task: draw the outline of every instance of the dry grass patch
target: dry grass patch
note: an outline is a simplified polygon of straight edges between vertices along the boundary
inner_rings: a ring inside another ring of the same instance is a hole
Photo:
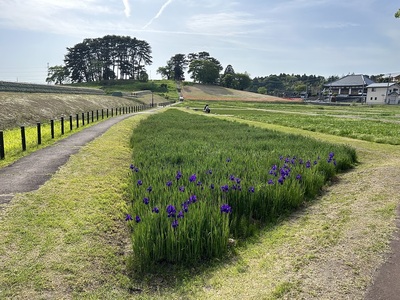
[[[94,110],[109,109],[119,107],[126,107],[152,103],[151,94],[145,94],[136,98],[127,98],[102,95],[87,95],[65,94],[33,93],[22,93],[0,92],[0,130],[15,128],[21,126],[32,125],[36,125],[36,122],[44,122],[49,123],[50,119],[59,119],[62,115],[67,116]],[[154,94],[153,99],[154,103],[166,102],[166,99]]]
[[[196,100],[217,101],[215,100],[224,101],[241,101],[264,102],[303,102],[299,99],[293,100],[273,96],[254,93],[231,89],[219,86],[198,84],[194,84],[192,85],[187,85],[183,86],[182,90],[182,94],[186,100]]]

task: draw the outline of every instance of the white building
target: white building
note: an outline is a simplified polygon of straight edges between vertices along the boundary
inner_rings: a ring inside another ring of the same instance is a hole
[[[400,86],[396,83],[392,82],[390,83],[374,83],[367,86],[366,104],[400,104]]]

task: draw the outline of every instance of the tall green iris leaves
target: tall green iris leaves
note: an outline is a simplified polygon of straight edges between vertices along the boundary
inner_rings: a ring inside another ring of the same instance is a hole
[[[243,124],[221,120],[171,109],[163,113],[151,116],[142,122],[132,133],[131,144],[133,151],[132,165],[130,169],[131,183],[129,189],[130,205],[127,214],[140,217],[140,222],[128,218],[127,222],[132,234],[133,256],[137,269],[144,270],[148,266],[163,262],[188,264],[200,260],[223,256],[226,252],[229,238],[244,238],[250,236],[264,224],[300,206],[303,202],[314,198],[326,182],[339,171],[349,169],[356,160],[356,152],[347,146],[329,144],[295,135],[289,135],[248,126]]]

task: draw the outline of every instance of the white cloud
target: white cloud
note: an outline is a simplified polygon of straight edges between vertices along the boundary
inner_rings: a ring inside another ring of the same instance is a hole
[[[256,26],[250,29],[249,30],[249,26],[256,25],[261,25],[267,22],[264,20],[254,18],[251,14],[236,12],[231,13],[203,14],[196,15],[191,18],[187,23],[187,27],[194,32],[199,33],[210,35],[232,35],[245,34],[251,32],[255,32],[254,30],[260,31],[260,28]]]
[[[163,4],[163,5],[158,12],[155,17],[154,17],[142,28],[145,29],[152,24],[153,21],[161,16],[166,7],[174,1],[172,0],[167,0],[167,2]]]
[[[126,16],[126,17],[130,17],[131,10],[129,0],[123,0],[123,3],[125,8],[124,12]]]

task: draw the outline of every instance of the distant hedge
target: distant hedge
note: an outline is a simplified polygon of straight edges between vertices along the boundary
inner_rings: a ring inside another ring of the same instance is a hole
[[[76,94],[94,94],[103,95],[106,93],[102,90],[93,88],[71,87],[69,86],[51,85],[47,85],[24,83],[8,82],[0,81],[0,92],[18,92],[41,93],[53,93]]]

